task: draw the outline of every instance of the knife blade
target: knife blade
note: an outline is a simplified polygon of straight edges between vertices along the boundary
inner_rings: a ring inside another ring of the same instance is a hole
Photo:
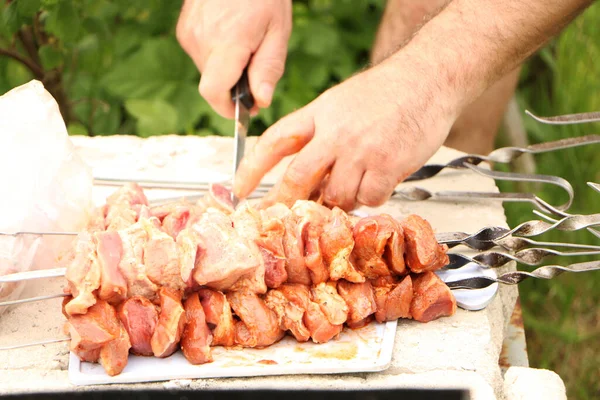
[[[235,142],[234,159],[234,166],[232,178],[232,185],[235,185],[235,176],[240,163],[244,155],[246,138],[247,137],[250,120],[250,111],[254,105],[254,99],[250,91],[247,72],[247,69],[244,69],[241,78],[232,90],[232,98],[235,104],[235,119],[234,138]],[[238,204],[239,200],[232,192],[232,200],[234,207]]]

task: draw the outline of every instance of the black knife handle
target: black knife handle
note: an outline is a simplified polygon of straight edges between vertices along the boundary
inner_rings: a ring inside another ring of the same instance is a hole
[[[235,87],[231,89],[232,100],[235,102],[236,100],[236,88],[239,88],[239,98],[243,105],[249,110],[253,107],[255,102],[249,87],[249,83],[248,78],[247,69],[246,67],[243,71],[242,75]]]

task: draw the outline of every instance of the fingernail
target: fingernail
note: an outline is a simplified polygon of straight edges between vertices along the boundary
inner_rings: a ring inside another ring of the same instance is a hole
[[[274,91],[274,88],[272,84],[265,82],[260,85],[258,94],[259,96],[265,104],[265,106],[269,106],[271,102]]]

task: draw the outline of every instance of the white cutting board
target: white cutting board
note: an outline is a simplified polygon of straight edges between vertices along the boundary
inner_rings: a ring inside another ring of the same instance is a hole
[[[179,351],[170,357],[163,359],[152,357],[129,356],[128,364],[122,373],[114,377],[108,376],[100,364],[82,362],[71,352],[68,372],[70,382],[76,385],[90,385],[162,381],[181,379],[213,378],[313,374],[333,374],[382,371],[388,368],[391,362],[397,321],[392,321],[382,324],[374,322],[363,328],[356,330],[345,328],[338,339],[322,344],[315,344],[311,342],[299,343],[294,338],[286,336],[282,341],[264,349],[226,349],[222,347],[213,347],[214,362],[201,365],[191,365]]]

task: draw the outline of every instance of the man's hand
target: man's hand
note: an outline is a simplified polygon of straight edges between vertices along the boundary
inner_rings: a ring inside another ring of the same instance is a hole
[[[246,197],[259,183],[262,177],[285,156],[297,153],[281,180],[267,197],[267,202],[283,202],[291,206],[296,199],[307,199],[315,189],[321,189],[321,181],[329,174],[323,193],[324,203],[350,210],[358,204],[377,207],[387,201],[397,184],[424,164],[442,144],[456,115],[437,91],[437,85],[428,85],[419,72],[411,67],[401,68],[396,64],[385,62],[360,74],[329,90],[307,106],[283,119],[266,131],[239,167],[234,193],[241,198]]]
[[[193,60],[202,75],[199,89],[200,93],[219,114],[228,118],[234,118],[234,108],[230,92],[241,76],[244,68],[248,66],[250,90],[254,95],[257,107],[264,108],[270,105],[275,87],[284,72],[288,41],[291,33],[292,19],[291,0],[262,0],[258,1],[246,0],[229,1],[209,0],[185,0],[177,26],[177,37],[182,47]]]

